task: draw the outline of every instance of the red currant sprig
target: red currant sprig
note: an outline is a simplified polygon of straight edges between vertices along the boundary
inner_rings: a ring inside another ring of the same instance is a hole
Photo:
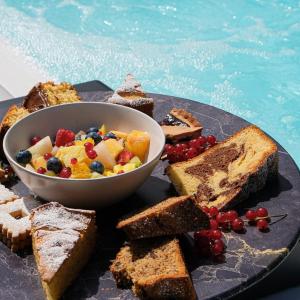
[[[215,136],[211,135],[210,135],[206,137],[204,136],[200,136],[197,138],[193,139],[189,141],[178,143],[173,145],[171,144],[166,144],[165,147],[164,152],[162,156],[162,159],[166,159],[171,163],[173,163],[187,160],[192,158],[200,154],[210,147],[214,146],[216,144],[216,140]]]

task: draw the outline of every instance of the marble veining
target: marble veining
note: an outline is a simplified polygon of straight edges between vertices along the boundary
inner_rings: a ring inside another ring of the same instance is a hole
[[[245,234],[228,233],[225,237],[227,248],[226,254],[217,260],[206,259],[199,257],[193,245],[192,235],[187,234],[181,237],[181,243],[188,267],[199,299],[225,299],[239,292],[268,274],[290,251],[294,246],[299,236],[300,224],[300,180],[299,171],[291,158],[283,148],[279,145],[279,176],[278,181],[270,183],[265,189],[254,195],[238,207],[240,213],[244,213],[246,208],[264,206],[273,214],[288,213],[287,217],[281,221],[272,225],[269,233],[261,233],[254,227],[249,226]],[[112,207],[97,212],[97,220],[99,231],[96,250],[87,266],[64,295],[63,299],[95,299],[128,300],[136,299],[130,290],[117,289],[112,275],[109,271],[110,262],[115,256],[125,239],[124,235],[114,229],[118,219],[129,212],[150,204],[156,203],[169,196],[176,194],[164,172],[167,163],[161,161],[156,168],[151,176],[133,196]],[[12,253],[4,245],[0,244],[0,272],[2,278],[0,282],[0,299],[43,299],[43,293],[40,284],[33,256],[30,252],[19,255]],[[155,99],[154,118],[160,120],[174,107],[181,107],[188,110],[194,114],[204,126],[203,135],[214,134],[221,141],[249,123],[231,114],[210,106],[180,98],[154,94],[149,95]],[[76,86],[84,101],[105,101],[113,92],[99,82],[94,81]],[[9,185],[17,194],[33,196],[21,182],[14,182]],[[7,101],[0,104],[0,114],[3,115],[9,105]],[[23,99],[19,98],[12,101],[18,103]]]

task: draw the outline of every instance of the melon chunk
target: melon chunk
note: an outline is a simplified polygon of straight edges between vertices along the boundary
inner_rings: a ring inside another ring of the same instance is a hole
[[[96,150],[97,156],[96,160],[100,161],[104,166],[107,169],[114,169],[112,168],[116,165],[116,161],[114,155],[110,152],[108,147],[104,140],[102,141],[94,147],[95,152]]]
[[[27,150],[31,152],[32,156],[33,159],[43,155],[47,153],[51,153],[53,148],[51,140],[49,136],[46,136],[34,145],[27,149]]]

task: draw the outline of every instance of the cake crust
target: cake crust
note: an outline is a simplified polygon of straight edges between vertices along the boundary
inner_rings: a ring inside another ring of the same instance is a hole
[[[186,233],[206,228],[209,226],[209,220],[206,214],[202,210],[198,202],[194,196],[183,196],[179,197],[175,197],[169,198],[128,218],[122,220],[117,224],[117,228],[123,230],[130,239],[137,239]]]
[[[276,144],[268,137],[256,126],[249,126],[242,129],[223,142],[218,144],[196,157],[186,162],[180,162],[169,166],[166,170],[166,172],[178,193],[182,195],[189,194],[195,194],[197,199],[201,204],[209,207],[215,206],[221,209],[230,207],[247,198],[250,194],[262,189],[265,185],[268,179],[275,177],[278,172],[278,154]]]

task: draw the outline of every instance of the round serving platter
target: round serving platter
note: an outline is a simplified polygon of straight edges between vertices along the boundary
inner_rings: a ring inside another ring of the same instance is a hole
[[[300,231],[300,173],[294,162],[287,152],[279,144],[279,176],[278,180],[268,184],[261,192],[253,195],[236,208],[242,213],[248,208],[254,208],[260,206],[266,207],[272,215],[287,213],[287,217],[272,225],[269,232],[263,233],[259,231],[254,227],[248,227],[245,234],[228,233],[225,237],[227,248],[225,256],[217,260],[206,259],[199,257],[194,248],[191,236],[186,235],[181,238],[181,242],[186,260],[199,300],[216,298],[221,299],[226,299],[242,291],[267,275],[288,255],[297,242]],[[168,179],[164,174],[165,162],[160,162],[149,179],[144,184],[133,196],[112,207],[107,208],[97,212],[97,220],[99,231],[96,250],[88,264],[65,294],[63,299],[136,299],[130,290],[124,290],[116,288],[115,282],[109,270],[110,263],[125,240],[125,236],[114,228],[118,219],[123,215],[176,194]],[[13,254],[4,244],[0,243],[0,299],[44,299],[43,293],[32,253]],[[211,106],[188,100],[174,97],[152,94],[155,101],[155,109],[154,116],[156,120],[160,120],[174,107],[183,108],[193,113],[204,126],[203,135],[214,134],[218,140],[222,140],[248,124],[245,120]],[[75,86],[84,101],[105,101],[112,93],[111,89],[96,80]],[[27,189],[19,180],[8,184],[13,191],[23,196],[33,197]],[[0,102],[0,118],[2,118],[8,107],[14,103],[20,103],[22,98]]]

